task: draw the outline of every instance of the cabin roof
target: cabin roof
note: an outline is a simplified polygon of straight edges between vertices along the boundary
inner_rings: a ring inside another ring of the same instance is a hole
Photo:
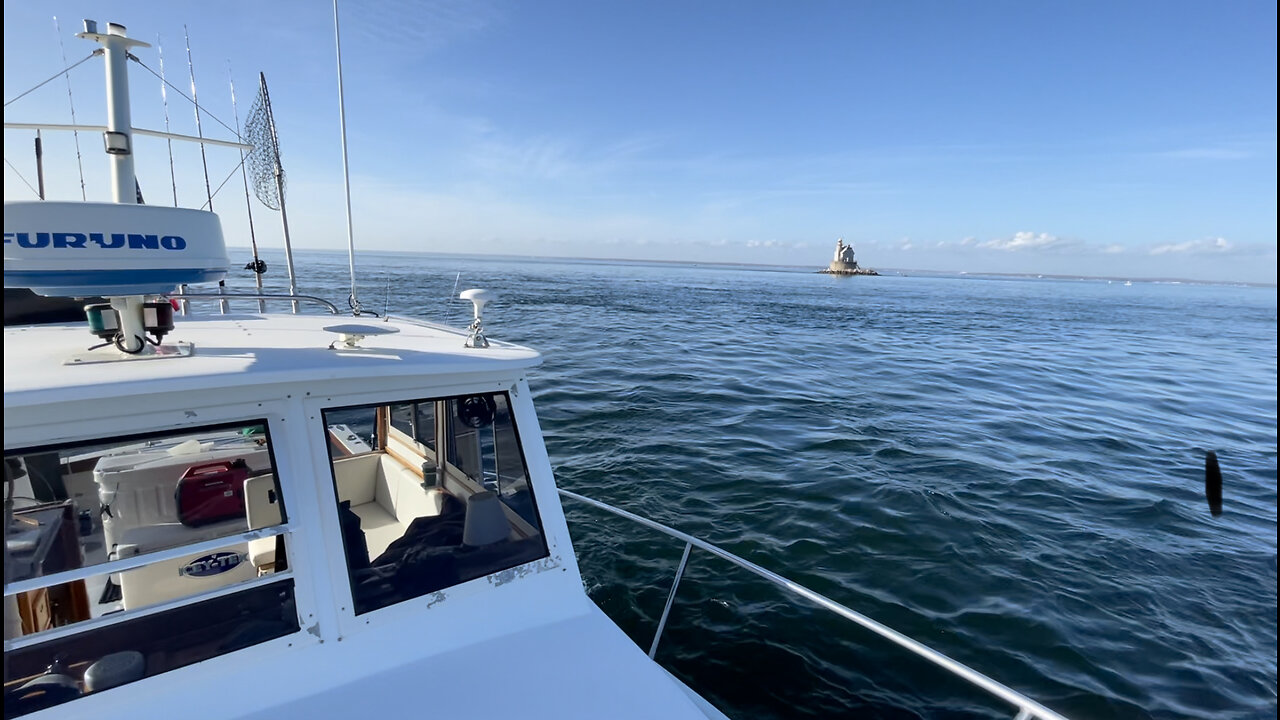
[[[164,339],[164,344],[191,343],[195,350],[190,356],[107,362],[67,363],[71,358],[85,355],[87,349],[99,343],[84,324],[4,327],[4,401],[6,408],[75,399],[107,398],[153,392],[260,386],[270,384],[341,380],[352,378],[463,374],[518,374],[540,363],[540,354],[528,348],[491,340],[489,349],[464,348],[464,331],[402,318],[383,320],[335,316],[231,314],[175,318],[175,330]],[[345,349],[327,326],[357,324],[397,330],[394,334],[367,336],[356,349]],[[98,351],[107,357],[118,353],[111,347]]]

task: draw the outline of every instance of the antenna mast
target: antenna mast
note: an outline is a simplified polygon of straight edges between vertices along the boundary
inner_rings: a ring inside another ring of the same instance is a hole
[[[134,165],[131,116],[127,67],[130,47],[150,47],[147,43],[128,38],[124,26],[116,23],[108,23],[107,33],[99,33],[95,21],[85,21],[85,31],[76,36],[96,41],[104,46],[107,89],[107,129],[104,135],[104,140],[111,163],[112,193],[114,203],[137,204],[139,194]]]
[[[349,302],[354,315],[359,316],[362,311],[357,295],[355,268],[353,227],[352,223],[351,200],[345,114],[339,24],[338,1],[334,0],[334,21],[340,120],[344,181],[351,288]]]
[[[132,132],[127,67],[130,47],[150,47],[147,43],[127,38],[125,26],[115,23],[108,23],[106,33],[99,33],[96,21],[84,20],[84,31],[76,36],[100,43],[104,48],[105,57],[107,113],[107,129],[104,135],[104,143],[111,162],[112,193],[114,202],[124,204],[137,204],[139,196],[132,151]],[[143,296],[112,297],[109,304],[116,310],[120,325],[117,347],[127,354],[140,354],[147,350],[145,323],[143,319]]]

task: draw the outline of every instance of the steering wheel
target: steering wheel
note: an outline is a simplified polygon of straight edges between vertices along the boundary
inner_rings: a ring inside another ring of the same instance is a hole
[[[458,402],[458,416],[462,423],[469,427],[478,429],[489,425],[493,422],[496,412],[496,404],[491,396],[483,395],[475,395],[462,398]]]

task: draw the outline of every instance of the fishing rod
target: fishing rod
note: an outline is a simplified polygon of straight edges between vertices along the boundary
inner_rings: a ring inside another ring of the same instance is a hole
[[[197,137],[203,140],[202,123],[198,98],[188,31],[184,24],[184,36],[188,61],[190,80],[191,93],[195,116]],[[212,191],[209,178],[206,151],[202,141],[200,147],[205,185],[206,185],[207,204],[210,211],[214,210],[212,203]]]
[[[253,271],[257,291],[260,296],[263,288],[262,275],[266,270],[266,266],[259,256],[254,227],[247,172],[245,165],[245,155],[244,150],[240,149],[240,169],[244,188],[247,214],[253,261],[245,267]],[[234,83],[230,60],[228,58],[227,63],[228,76],[234,120],[237,131],[237,139],[243,141],[240,131],[240,127]],[[258,303],[259,313],[266,313],[265,300],[259,299]]]
[[[160,71],[162,103],[164,112],[165,133],[171,132],[169,110],[167,100],[167,83],[165,79],[165,69],[161,39],[157,34],[157,49]],[[172,138],[166,138],[171,178],[171,183],[174,207],[178,207],[178,200],[176,188],[176,176],[173,151]]]
[[[73,131],[80,185],[83,201],[87,201],[87,197],[81,151],[78,136],[78,131]],[[77,125],[70,75],[65,75],[72,125]],[[55,15],[53,19],[64,66],[67,64],[66,59],[65,46],[63,42],[58,19]],[[43,186],[42,184],[40,195],[44,200]]]
[[[196,86],[188,28],[184,24],[184,36],[188,61],[192,101],[194,108],[197,131],[197,137],[203,140],[201,120],[201,115]],[[207,158],[204,143],[200,142],[200,148],[207,198],[207,205],[211,213],[214,209],[212,202],[213,194],[208,173]],[[219,302],[220,313],[225,314],[229,312],[229,306],[225,299]],[[220,293],[225,291],[225,280],[220,280],[218,284]]]

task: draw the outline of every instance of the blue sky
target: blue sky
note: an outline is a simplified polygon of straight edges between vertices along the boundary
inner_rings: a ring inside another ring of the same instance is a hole
[[[864,265],[915,269],[1181,277],[1276,282],[1276,6],[1274,2],[643,2],[348,2],[341,7],[355,229],[358,248],[810,265],[825,265],[837,236],[853,242]],[[140,40],[162,38],[168,79],[188,87],[183,25],[189,26],[200,103],[231,124],[227,61],[234,73],[243,120],[261,69],[270,83],[289,177],[289,218],[299,247],[345,247],[331,6],[322,2],[54,2],[5,4],[5,101],[64,67],[51,18],[58,15],[70,63],[93,48],[72,36],[83,17],[121,22]],[[65,82],[59,80],[6,108],[5,121],[70,122]],[[148,202],[173,202],[164,141],[138,140],[138,172]],[[50,197],[80,196],[72,138],[45,136]],[[101,69],[94,60],[71,73],[79,122],[103,122]],[[160,129],[164,123],[158,80],[137,66],[131,74],[135,126]],[[248,244],[243,190],[237,175],[213,201],[233,245]],[[191,207],[205,202],[198,150],[179,148],[178,200]],[[81,135],[88,195],[106,200],[106,162],[99,137]],[[34,183],[30,132],[5,131],[5,158]],[[210,177],[215,186],[238,166],[235,151],[209,150]],[[279,246],[278,218],[254,201],[260,243]],[[173,131],[195,133],[191,106],[169,94]],[[33,197],[12,168],[5,167],[5,199]],[[205,132],[224,139],[230,133],[206,118]],[[157,47],[137,54],[158,71]]]

